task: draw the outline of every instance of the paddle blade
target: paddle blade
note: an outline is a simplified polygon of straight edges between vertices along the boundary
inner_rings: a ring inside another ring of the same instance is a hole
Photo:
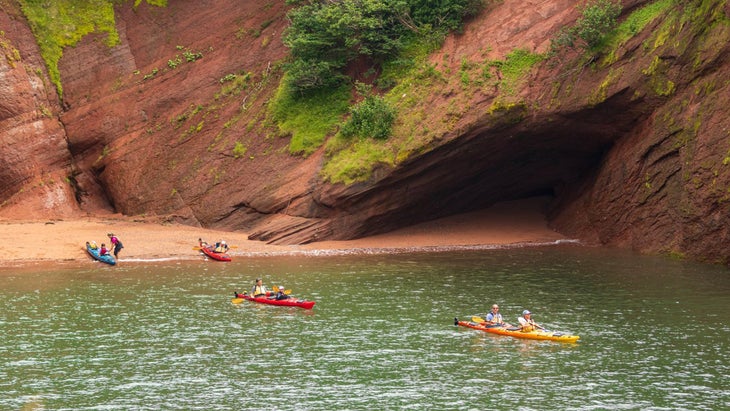
[[[276,292],[280,291],[279,290],[278,286],[273,286],[272,291],[276,293]]]
[[[198,246],[195,246],[191,249],[196,250],[201,250],[202,248]]]
[[[232,300],[231,298],[231,303],[234,304],[241,304],[244,300],[244,298],[233,298]]]
[[[282,292],[286,295],[290,295],[292,291],[291,289],[286,289],[288,290],[285,290]]]
[[[480,323],[484,323],[487,321],[482,318],[477,316],[473,316],[472,319],[473,322]]]

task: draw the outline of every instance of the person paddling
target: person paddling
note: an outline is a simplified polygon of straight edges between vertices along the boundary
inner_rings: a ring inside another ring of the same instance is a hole
[[[267,295],[267,291],[265,286],[264,286],[261,278],[257,278],[254,286],[253,286],[250,294],[255,298]]]
[[[229,248],[225,240],[221,240],[215,244],[214,252],[219,253],[224,253],[228,252]]]
[[[499,307],[497,304],[493,304],[490,312],[486,316],[486,325],[489,326],[512,327],[510,324],[504,322],[502,316],[499,312]]]
[[[545,328],[538,324],[532,319],[530,310],[524,310],[521,317],[517,317],[520,324],[521,331],[526,332],[534,331],[535,327],[545,331]]]
[[[290,296],[285,293],[284,286],[282,285],[280,285],[277,292],[274,297],[275,300],[285,300],[291,298]]]

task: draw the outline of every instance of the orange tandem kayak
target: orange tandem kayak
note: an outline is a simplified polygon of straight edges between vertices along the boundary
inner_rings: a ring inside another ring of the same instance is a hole
[[[527,332],[521,331],[518,327],[510,328],[495,326],[486,326],[480,323],[469,321],[461,321],[454,317],[454,325],[467,327],[490,333],[509,336],[517,338],[540,340],[546,340],[562,342],[570,342],[570,343],[578,341],[580,337],[576,335],[571,335],[560,332],[537,330]]]

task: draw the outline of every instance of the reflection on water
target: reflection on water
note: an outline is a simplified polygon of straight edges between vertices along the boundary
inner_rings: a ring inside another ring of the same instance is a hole
[[[730,402],[728,349],[730,274],[726,268],[591,248],[561,246],[532,248],[381,255],[251,258],[227,264],[211,262],[172,262],[119,265],[116,269],[66,268],[55,271],[0,274],[0,393],[0,409],[237,409],[323,410],[336,409],[432,410],[537,409],[720,409]],[[453,317],[483,316],[495,301],[511,323],[525,307],[533,311],[535,320],[548,327],[582,336],[578,344],[520,340],[453,326]],[[297,295],[318,301],[313,310],[230,303],[233,289],[247,289],[258,275],[270,285],[283,284]]]

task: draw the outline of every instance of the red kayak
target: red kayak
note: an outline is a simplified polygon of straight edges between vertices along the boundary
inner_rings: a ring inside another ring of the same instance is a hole
[[[312,309],[315,304],[315,301],[309,301],[292,298],[282,300],[278,300],[264,296],[260,297],[252,297],[247,294],[245,294],[237,298],[233,298],[231,302],[234,304],[240,304],[244,300],[265,304],[280,306],[284,306],[299,307],[305,309]]]
[[[219,261],[223,261],[227,262],[231,261],[231,257],[228,254],[224,253],[219,253],[212,250],[211,248],[207,247],[200,247],[201,251],[207,256],[215,260]]]

